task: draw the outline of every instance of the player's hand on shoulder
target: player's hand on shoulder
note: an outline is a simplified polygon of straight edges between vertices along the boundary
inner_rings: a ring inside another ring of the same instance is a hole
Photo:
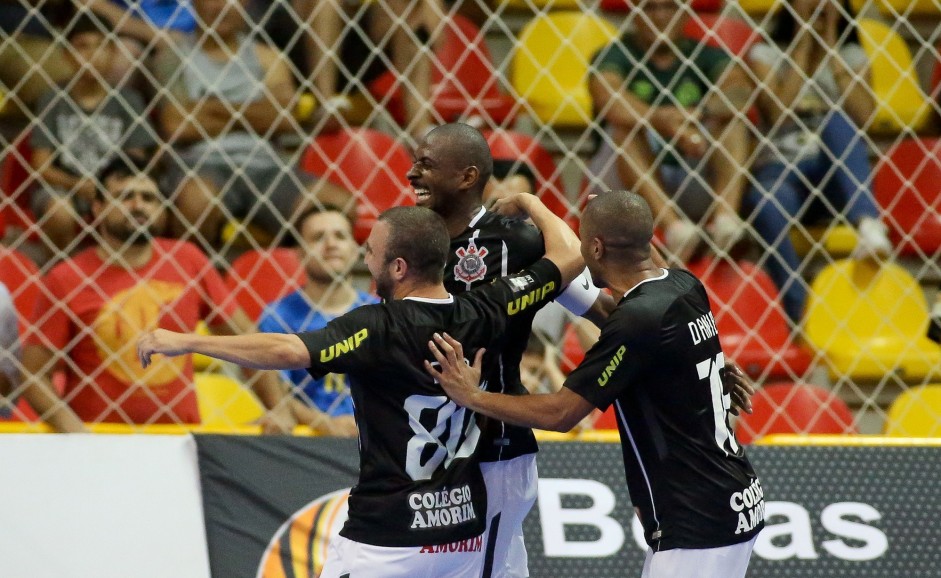
[[[472,365],[468,365],[464,357],[463,345],[446,333],[442,334],[435,333],[433,340],[429,342],[429,347],[437,362],[437,365],[425,360],[425,369],[443,388],[448,396],[459,405],[473,408],[473,397],[480,392],[479,386],[481,377],[482,359],[486,349],[479,349]]]
[[[492,211],[502,216],[514,219],[525,219],[529,218],[531,210],[531,203],[536,202],[540,202],[537,197],[530,193],[517,193],[499,199],[493,204]]]
[[[139,337],[137,344],[138,357],[143,368],[147,367],[151,364],[153,354],[162,354],[168,356],[173,356],[182,354],[186,352],[180,339],[181,334],[162,329],[157,329],[146,332]]]
[[[727,360],[724,369],[721,373],[724,393],[729,394],[731,398],[731,405],[730,412],[734,415],[739,415],[740,411],[751,414],[753,410],[751,402],[751,398],[755,392],[754,386],[748,376],[733,362]]]

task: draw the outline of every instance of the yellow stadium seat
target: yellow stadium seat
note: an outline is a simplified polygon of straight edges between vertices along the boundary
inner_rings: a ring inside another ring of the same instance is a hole
[[[554,12],[537,16],[525,26],[520,35],[518,50],[514,54],[511,82],[517,93],[528,102],[541,122],[559,127],[587,127],[592,119],[592,104],[588,89],[588,67],[595,53],[617,37],[617,28],[610,22],[594,14],[570,11],[566,12]]]
[[[781,0],[739,0],[737,3],[741,10],[750,15],[762,15],[771,12],[777,7]]]
[[[790,238],[798,255],[803,256],[809,254],[815,244],[819,244],[827,255],[838,257],[844,257],[849,255],[855,247],[857,240],[856,233],[852,226],[831,224],[827,225],[806,227],[806,229],[792,228],[790,232]]]
[[[204,426],[211,427],[225,427],[249,424],[261,418],[264,413],[264,408],[249,390],[237,381],[224,375],[216,373],[196,373],[194,379],[201,419]]]
[[[893,16],[897,14],[906,16],[917,15],[937,16],[941,11],[941,7],[933,0],[851,0],[851,6],[854,12],[858,14],[862,10],[871,2],[884,15],[889,16]]]
[[[873,91],[876,104],[873,120],[869,128],[870,132],[880,134],[897,134],[908,128],[917,131],[924,129],[930,118],[931,108],[928,99],[921,89],[910,51],[903,38],[889,26],[876,20],[863,18],[858,21],[860,42],[870,61]]]
[[[897,398],[893,402],[889,409],[884,429],[885,435],[907,437],[941,437],[941,385],[933,384],[914,387],[904,392]]]
[[[880,265],[871,262],[846,259],[834,262],[823,269],[812,283],[806,318],[806,337],[813,347],[822,353],[828,364],[831,377],[849,376],[856,379],[879,380],[891,373],[907,380],[918,380],[937,374],[941,360],[941,347],[927,339],[928,311],[926,300],[919,284],[905,269],[892,263]]]
[[[588,4],[587,0],[503,0],[502,5],[514,10],[576,10],[581,9]]]

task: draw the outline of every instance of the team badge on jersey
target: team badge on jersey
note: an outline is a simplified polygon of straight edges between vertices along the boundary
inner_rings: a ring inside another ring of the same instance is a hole
[[[487,271],[487,267],[484,258],[489,252],[485,247],[478,249],[472,242],[466,249],[462,247],[457,249],[455,252],[459,260],[454,269],[455,280],[471,283],[484,279]]]

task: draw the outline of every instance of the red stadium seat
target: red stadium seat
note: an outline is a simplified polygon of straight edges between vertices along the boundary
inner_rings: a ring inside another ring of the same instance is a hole
[[[27,328],[27,322],[33,314],[33,307],[41,289],[39,271],[37,266],[29,257],[15,249],[0,247],[0,280],[8,289],[13,299],[14,305],[19,317],[19,327],[22,335]]]
[[[805,374],[812,360],[810,352],[793,342],[787,320],[781,306],[777,288],[767,274],[754,264],[746,261],[735,262],[705,258],[689,265],[689,270],[701,280],[707,289],[721,342],[726,358],[734,361],[747,373],[756,378],[774,378],[791,379]]]
[[[723,0],[693,0],[691,3],[691,9],[698,13],[718,13],[722,8],[724,3]],[[612,12],[626,12],[631,10],[632,4],[629,0],[601,0],[600,4],[600,8],[605,11]]]
[[[453,14],[434,53],[431,97],[435,110],[443,122],[451,122],[472,116],[480,117],[485,123],[501,125],[512,118],[516,102],[513,97],[501,92],[499,79],[483,34],[471,20],[459,14]],[[386,99],[386,107],[398,122],[404,123],[404,107],[396,77],[391,71],[387,71],[370,84],[369,91],[380,101]]]
[[[736,428],[736,437],[740,443],[747,444],[764,435],[783,433],[828,434],[854,434],[856,430],[852,413],[845,403],[831,392],[815,385],[787,383],[779,383],[760,388],[752,399],[753,414],[740,414]]]
[[[761,40],[760,34],[743,20],[714,14],[698,14],[692,16],[688,19],[684,28],[684,35],[695,40],[705,41],[707,45],[724,49],[735,56],[745,57],[753,46]]]
[[[388,134],[370,129],[356,128],[318,136],[305,152],[301,164],[304,170],[328,180],[357,194],[357,215],[354,233],[357,242],[364,243],[379,213],[394,206],[414,204],[414,199],[406,175],[412,164],[409,152]]]
[[[7,226],[28,231],[34,226],[34,218],[30,205],[30,192],[28,186],[31,170],[28,164],[32,155],[28,134],[24,134],[15,141],[12,147],[7,148],[6,153],[0,162],[0,220],[2,224],[0,228],[0,238],[4,236]],[[36,232],[32,231],[30,235],[31,241],[36,239]]]
[[[567,201],[561,175],[551,154],[535,139],[527,135],[513,131],[497,130],[495,131],[484,131],[494,159],[519,160],[528,164],[533,170],[538,180],[538,190],[534,193],[541,198],[548,208],[561,218],[566,219],[571,218],[569,205]]]
[[[565,374],[569,373],[581,363],[585,356],[585,351],[578,336],[578,332],[574,325],[570,324],[566,327],[563,337],[560,363],[560,367]]]
[[[892,238],[901,254],[912,254],[921,251],[931,256],[941,247],[941,195],[941,140],[934,138],[904,140],[893,146],[877,165],[873,185],[876,199],[887,214],[886,220]]]
[[[303,286],[306,282],[306,275],[295,250],[286,248],[277,248],[269,250],[249,250],[235,259],[225,277],[225,282],[231,292],[231,297],[242,308],[252,321],[257,322],[264,307],[268,304]]]

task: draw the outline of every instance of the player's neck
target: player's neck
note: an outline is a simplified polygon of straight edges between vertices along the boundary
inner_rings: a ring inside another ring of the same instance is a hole
[[[342,282],[312,280],[307,283],[303,290],[309,301],[322,311],[329,314],[340,314],[349,310],[357,300],[357,293],[345,278]]]
[[[407,283],[401,283],[395,288],[394,295],[395,300],[404,299],[408,297],[426,299],[446,299],[449,295],[443,284],[417,283]]]
[[[617,295],[624,295],[638,285],[646,280],[659,277],[664,273],[665,270],[656,265],[650,260],[645,261],[631,266],[627,266],[617,271],[610,275],[610,283],[612,291]]]
[[[456,208],[450,215],[444,216],[450,238],[456,238],[468,228],[471,222],[477,215],[480,211],[482,206],[480,199],[475,199],[465,206]]]

